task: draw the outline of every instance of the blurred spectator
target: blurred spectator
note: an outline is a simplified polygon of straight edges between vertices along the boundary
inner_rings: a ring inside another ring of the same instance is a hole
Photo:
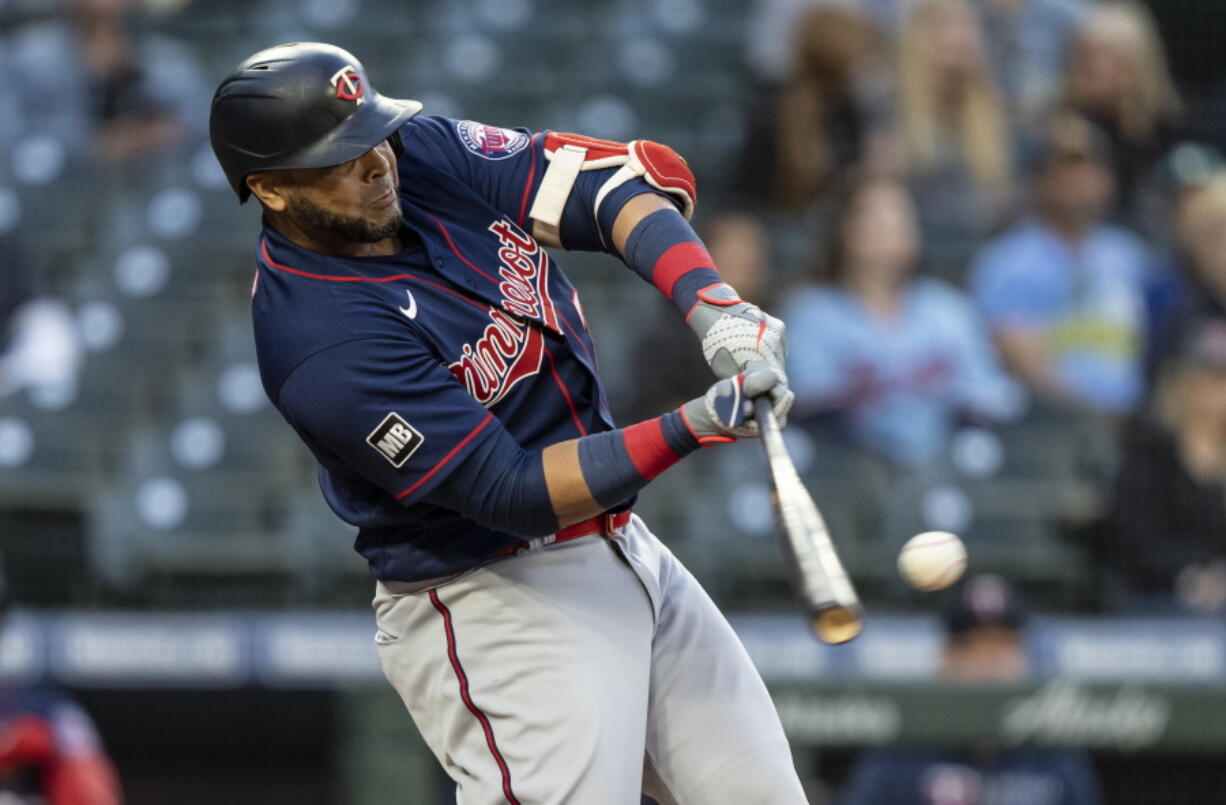
[[[1107,144],[1089,123],[1066,115],[1052,122],[1037,152],[1033,186],[1035,214],[986,246],[972,270],[972,291],[988,319],[1006,366],[1040,398],[1098,412],[1125,413],[1132,409],[1141,394],[1141,363],[1144,332],[1144,287],[1150,259],[1147,247],[1129,232],[1102,223],[1113,196]]]
[[[872,146],[870,142],[884,115],[884,87],[879,70],[879,33],[861,12],[841,5],[823,3],[798,16],[794,33],[795,53],[790,73],[777,96],[775,134],[778,156],[774,179],[775,195],[784,208],[804,211],[849,166],[862,162]]]
[[[1226,171],[1219,170],[1210,180],[1184,191],[1176,203],[1176,228],[1181,282],[1175,298],[1167,303],[1165,314],[1153,327],[1147,357],[1151,378],[1163,364],[1174,357],[1179,345],[1186,342],[1194,328],[1208,317],[1226,321]]]
[[[1127,433],[1123,457],[1101,546],[1104,561],[1118,571],[1129,604],[1141,608],[1168,607],[1174,602],[1194,611],[1226,612],[1226,320],[1207,321],[1194,333],[1178,359],[1167,367],[1155,398],[1155,421],[1135,419]]]
[[[1094,122],[1107,136],[1111,144],[1112,170],[1119,187],[1114,211],[1125,221],[1134,222],[1140,193],[1160,158],[1176,139],[1180,101],[1168,68],[1162,43],[1147,8],[1129,0],[1113,0],[1096,5],[1085,19],[1070,47],[1062,101],[1064,106]]]
[[[1226,40],[1226,5],[1204,0],[1143,0],[1155,19],[1163,42],[1169,45],[1167,55],[1175,82],[1186,105],[1185,110],[1189,124],[1195,127],[1196,135],[1207,138],[1220,148],[1226,147],[1226,117],[1223,113],[1226,102],[1226,62],[1221,57],[1221,43]]]
[[[20,688],[0,686],[0,803],[7,805],[118,805],[122,800],[118,778],[89,716],[64,693],[49,687]],[[5,580],[0,577],[0,630],[8,617],[10,601]]]
[[[0,235],[0,397],[23,388],[42,390],[60,396],[74,387],[81,356],[81,352],[70,313],[62,303],[51,297],[39,295],[29,266],[12,235]]]
[[[746,62],[755,78],[769,85],[776,85],[783,81],[792,67],[798,21],[808,10],[818,6],[839,6],[865,16],[880,31],[892,30],[896,22],[898,0],[753,0],[746,25]]]
[[[965,0],[917,0],[910,8],[899,34],[896,77],[897,91],[896,154],[916,196],[923,230],[930,241],[965,249],[987,235],[1001,220],[1009,204],[1014,155],[1014,145],[1001,92],[994,79],[987,55],[984,33],[976,13]]]
[[[111,164],[124,164],[155,155],[179,143],[189,131],[202,131],[209,93],[200,70],[185,44],[139,31],[134,22],[138,7],[137,0],[61,0],[59,13],[31,17],[12,33],[1,52],[7,75],[22,77],[20,81],[7,81],[3,92],[10,94],[15,118],[6,122],[5,128],[12,136],[33,135],[55,136],[69,152],[89,155]]]
[[[632,386],[637,396],[628,401],[627,422],[650,418],[677,407],[698,394],[713,382],[713,376],[703,357],[697,341],[671,301],[662,297],[653,300],[652,313],[641,320],[632,349],[632,364],[636,379]],[[771,251],[766,232],[758,219],[748,213],[727,213],[718,216],[703,232],[703,239],[721,275],[745,300],[765,306],[768,301],[763,297],[769,288]]]
[[[788,324],[790,346],[789,375],[798,399],[792,412],[795,422],[821,415],[856,442],[873,448],[900,465],[919,467],[940,460],[957,414],[989,419],[1006,418],[1016,407],[1016,389],[997,365],[988,332],[965,294],[936,280],[913,276],[922,251],[915,207],[904,185],[886,178],[869,178],[854,183],[838,210],[828,252],[821,264],[820,285],[802,287],[790,294],[782,315]]]
[[[116,805],[122,801],[116,774],[102,747],[91,718],[62,693],[48,688],[32,689],[0,689],[0,801],[8,805]]]
[[[1042,805],[1097,805],[1102,799],[1098,780],[1087,755],[1080,750],[1023,746],[1007,748],[978,746],[972,749],[919,748],[889,748],[867,751],[853,768],[851,779],[838,801],[842,805]],[[994,576],[980,576],[970,579],[958,592],[944,615],[947,634],[941,662],[941,675],[948,680],[974,684],[1015,682],[1025,677],[1029,669],[1024,644],[1025,612],[1017,596],[1003,580]]]
[[[982,7],[990,57],[1015,121],[1024,125],[1034,121],[1037,115],[1048,107],[1060,88],[1065,49],[1085,10],[1086,0],[984,0]]]

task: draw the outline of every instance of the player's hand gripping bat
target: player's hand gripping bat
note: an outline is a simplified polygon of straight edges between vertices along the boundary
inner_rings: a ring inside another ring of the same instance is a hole
[[[771,474],[773,507],[779,524],[782,547],[794,571],[799,593],[812,619],[812,628],[822,641],[833,644],[845,643],[858,635],[862,629],[863,611],[856,593],[837,555],[823,518],[802,482],[788,453],[768,397],[762,396],[754,399],[755,413]]]

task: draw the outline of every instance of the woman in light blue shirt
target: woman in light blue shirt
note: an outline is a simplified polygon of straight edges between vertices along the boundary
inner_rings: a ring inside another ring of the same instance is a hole
[[[797,397],[794,419],[824,417],[854,441],[879,451],[895,463],[913,468],[941,462],[955,421],[963,415],[980,420],[999,420],[1014,416],[1020,406],[1020,391],[1000,369],[987,330],[967,295],[950,285],[914,274],[922,249],[914,203],[903,184],[888,178],[867,178],[851,187],[838,211],[827,254],[818,267],[818,282],[794,289],[785,312],[791,347],[789,376]]]

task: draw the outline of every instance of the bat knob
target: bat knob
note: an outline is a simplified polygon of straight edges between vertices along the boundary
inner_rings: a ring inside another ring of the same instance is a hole
[[[835,607],[821,612],[814,616],[812,625],[815,633],[824,642],[830,644],[840,644],[848,642],[858,636],[862,629],[862,619],[858,613],[847,607]]]

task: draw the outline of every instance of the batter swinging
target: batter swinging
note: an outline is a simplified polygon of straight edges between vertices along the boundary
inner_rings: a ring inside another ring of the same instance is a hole
[[[683,159],[666,146],[646,141],[619,143],[418,115],[421,104],[380,96],[353,55],[330,45],[300,42],[253,54],[219,85],[209,123],[213,148],[241,202],[254,195],[264,210],[253,296],[255,339],[266,393],[317,458],[322,492],[337,515],[359,528],[356,544],[376,579],[376,641],[384,670],[466,805],[551,803],[631,805],[643,790],[665,803],[790,805],[804,802],[784,735],[766,690],[734,633],[695,580],[630,510],[639,488],[696,448],[757,434],[744,401],[767,393],[782,417],[793,399],[783,375],[784,325],[736,297],[687,223],[695,201],[695,182]],[[617,430],[608,411],[578,294],[542,246],[609,252],[669,296],[692,325],[719,380],[704,397],[657,418]]]

